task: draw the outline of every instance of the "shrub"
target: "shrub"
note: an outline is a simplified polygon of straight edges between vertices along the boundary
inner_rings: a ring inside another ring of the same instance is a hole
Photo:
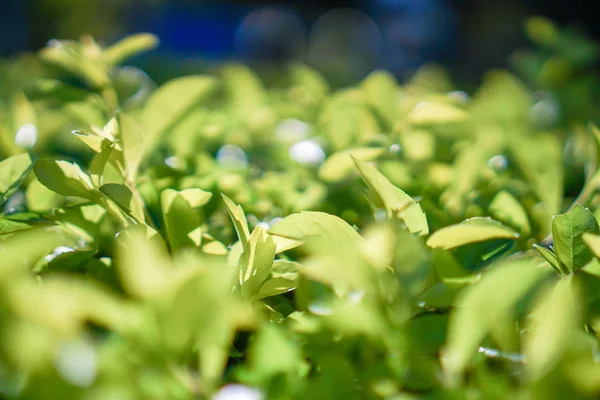
[[[53,41],[37,55],[5,62],[2,72],[0,198],[4,210],[0,219],[0,393],[8,399],[234,399],[345,398],[387,399],[596,398],[600,390],[597,329],[600,322],[600,257],[599,200],[600,131],[585,120],[596,120],[597,112],[586,89],[599,79],[591,67],[598,52],[595,45],[540,18],[531,20],[527,28],[540,50],[514,53],[526,84],[507,71],[492,71],[472,97],[455,89],[441,68],[425,67],[402,86],[386,72],[375,71],[354,87],[332,91],[316,71],[301,65],[290,66],[286,78],[269,87],[243,65],[227,65],[213,75],[182,76],[157,87],[140,69],[119,66],[126,58],[156,46],[156,38],[139,34],[104,48],[88,37],[77,41]]]

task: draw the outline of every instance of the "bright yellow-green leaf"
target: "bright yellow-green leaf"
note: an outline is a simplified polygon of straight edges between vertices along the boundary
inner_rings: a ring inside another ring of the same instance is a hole
[[[245,214],[241,206],[234,203],[228,198],[224,195],[221,195],[224,201],[228,211],[233,223],[241,244],[243,251],[246,251],[248,247],[248,241],[250,234]]]
[[[427,245],[433,248],[452,249],[466,244],[484,241],[492,239],[511,239],[516,240],[520,235],[510,228],[505,226],[500,223],[489,218],[484,218],[478,217],[466,220],[459,224],[449,226],[441,229],[432,234],[427,241]]]
[[[327,182],[336,182],[345,179],[354,169],[354,164],[352,157],[362,161],[372,161],[385,152],[385,149],[363,147],[365,148],[356,148],[345,150],[332,154],[319,169],[319,177]]]
[[[241,289],[242,296],[249,299],[258,293],[261,286],[271,272],[274,260],[275,252],[275,245],[271,236],[259,224],[251,234],[248,240],[248,246],[242,254],[238,262],[239,276],[239,282]]]
[[[581,314],[579,292],[574,276],[568,276],[557,283],[555,287],[540,295],[527,328],[528,334],[525,338],[524,351],[527,358],[527,370],[529,379],[535,381],[549,373],[556,365],[564,353],[573,344],[572,339],[579,328]]]
[[[147,101],[139,117],[139,120],[143,128],[144,135],[144,151],[142,159],[146,152],[151,151],[161,138],[164,133],[173,128],[199,103],[206,100],[213,92],[217,86],[215,78],[207,76],[185,76],[169,81],[156,90]]]
[[[120,41],[105,49],[102,56],[108,64],[116,65],[133,56],[153,49],[157,47],[159,43],[158,39],[155,35],[147,33],[142,33],[126,37]]]
[[[200,225],[200,218],[189,201],[183,194],[172,189],[166,189],[161,194],[161,206],[168,240],[173,252],[186,247],[194,247],[200,244],[189,235],[196,230]]]
[[[436,101],[429,101],[425,100],[417,104],[408,116],[408,120],[411,124],[418,125],[443,124],[467,121],[467,116],[466,112],[457,107],[444,103]]]
[[[410,232],[422,235],[428,234],[429,230],[426,217],[419,204],[415,202],[412,198],[400,189],[391,184],[388,179],[373,166],[356,159],[354,161],[366,184],[372,197],[376,202],[375,206],[383,208],[386,211],[388,218],[397,218],[403,220],[406,224]]]
[[[507,191],[500,191],[494,198],[489,206],[489,210],[491,214],[495,219],[515,228],[523,235],[527,236],[531,233],[531,229],[528,217],[526,212],[522,205]]]
[[[349,243],[358,244],[363,241],[359,234],[343,220],[336,216],[321,212],[303,211],[301,213],[291,214],[273,225],[268,232],[272,235],[278,236],[299,241],[305,241],[314,238],[318,238],[325,241],[329,238],[335,238],[339,240],[347,240]]]
[[[451,313],[449,322],[447,342],[443,357],[443,367],[451,377],[456,378],[460,377],[471,361],[482,341],[497,325],[503,319],[510,318],[514,306],[544,275],[547,270],[538,268],[530,259],[508,260],[497,265],[482,277],[481,281],[466,288],[460,295],[454,303],[456,309]]]
[[[34,169],[36,175],[41,183],[51,190],[64,196],[76,196],[90,199],[94,199],[98,196],[90,177],[82,171],[78,165],[65,161],[46,159],[37,160]]]

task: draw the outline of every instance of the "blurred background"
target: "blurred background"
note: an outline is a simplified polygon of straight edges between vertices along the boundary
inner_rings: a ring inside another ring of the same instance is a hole
[[[482,73],[491,68],[504,66],[510,52],[526,43],[523,28],[525,18],[532,15],[547,16],[562,26],[568,25],[597,39],[600,35],[600,26],[589,2],[572,2],[553,0],[309,0],[296,1],[166,0],[2,0],[0,8],[0,56],[8,56],[41,48],[51,39],[77,39],[83,34],[90,34],[100,41],[111,43],[133,32],[152,32],[161,38],[161,46],[149,55],[133,61],[134,65],[142,66],[158,81],[226,61],[236,60],[264,67],[295,61],[302,61],[320,70],[335,84],[342,85],[357,81],[376,68],[385,68],[402,79],[426,63],[438,63],[447,67],[455,80],[462,84],[475,83]]]

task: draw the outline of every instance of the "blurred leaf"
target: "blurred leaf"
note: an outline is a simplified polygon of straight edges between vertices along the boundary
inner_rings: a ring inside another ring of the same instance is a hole
[[[538,252],[550,265],[555,271],[561,275],[567,275],[568,271],[564,269],[564,268],[558,260],[554,251],[545,248],[541,246],[534,245],[534,247]]]
[[[489,206],[489,210],[492,216],[498,220],[518,230],[522,235],[527,236],[531,233],[531,227],[525,210],[521,204],[509,193],[505,191],[500,191],[494,198]]]
[[[24,222],[14,221],[0,217],[0,235],[2,235],[32,228],[32,226]]]
[[[269,234],[295,240],[304,241],[314,238],[325,241],[330,237],[342,240],[346,240],[350,243],[359,244],[362,240],[359,234],[344,221],[338,217],[323,212],[303,211],[303,212],[289,215],[269,228]]]
[[[196,247],[200,246],[201,235],[194,241],[190,234],[200,226],[200,218],[188,200],[183,194],[171,189],[166,189],[161,194],[161,206],[168,240],[172,250],[175,251],[187,247]]]
[[[468,118],[467,114],[462,110],[449,104],[433,101],[422,101],[415,106],[408,116],[408,120],[411,124],[418,125],[443,124],[462,122]]]
[[[529,333],[524,344],[524,349],[527,361],[528,378],[535,381],[541,378],[552,370],[565,352],[571,345],[571,340],[579,327],[581,314],[579,292],[572,275],[559,281],[554,288],[548,290],[540,296],[533,312],[533,316],[528,328]]]
[[[363,161],[370,161],[375,159],[386,151],[380,148],[366,148],[354,148],[337,152],[330,156],[320,168],[319,171],[319,177],[326,182],[336,182],[345,179],[354,168],[353,158]]]
[[[15,192],[27,177],[33,166],[32,160],[28,154],[22,154],[20,155],[16,155],[0,161],[0,206],[4,204],[9,197]]]
[[[158,39],[155,35],[146,33],[131,35],[105,49],[103,53],[103,59],[109,64],[116,65],[133,56],[153,49],[157,47],[159,43]]]
[[[207,76],[187,76],[175,79],[168,82],[157,89],[146,102],[144,108],[139,116],[139,120],[145,133],[144,138],[144,150],[136,157],[143,158],[147,152],[151,151],[165,132],[175,127],[197,103],[204,101],[212,94],[216,87],[216,82],[214,78]]]
[[[478,347],[490,331],[504,318],[510,318],[514,305],[544,276],[544,270],[538,268],[529,260],[508,260],[498,265],[494,269],[483,275],[481,281],[465,289],[455,302],[457,308],[450,316],[447,344],[444,353],[444,370],[454,378],[461,376],[470,363]]]

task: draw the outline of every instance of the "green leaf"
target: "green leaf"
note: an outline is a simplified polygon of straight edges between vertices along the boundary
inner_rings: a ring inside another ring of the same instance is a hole
[[[552,220],[552,232],[554,243],[554,250],[561,265],[570,273],[576,272],[591,260],[593,256],[591,251],[585,243],[583,237],[584,233],[589,233],[598,234],[600,231],[597,220],[589,210],[579,205],[577,205],[566,213],[554,216]]]
[[[222,197],[224,201],[236,231],[242,247],[242,250],[245,251],[248,249],[248,241],[250,234],[245,214],[241,206],[235,204],[228,198],[222,193]]]
[[[279,236],[298,241],[305,241],[314,238],[325,241],[329,238],[333,238],[347,241],[347,243],[359,244],[363,241],[358,233],[343,220],[336,216],[321,212],[303,211],[299,213],[292,214],[284,218],[270,227],[268,232],[272,235]]]
[[[300,349],[295,342],[287,338],[280,328],[275,324],[264,324],[248,351],[248,362],[251,369],[259,381],[265,384],[271,379],[281,374],[285,375],[290,374],[295,378],[298,376],[303,360]]]
[[[564,353],[572,344],[572,338],[579,329],[581,316],[579,290],[572,276],[561,280],[550,290],[540,296],[530,319],[529,325],[526,329],[529,333],[525,336],[524,351],[527,358],[527,370],[529,379],[534,382],[549,373],[557,364]]]
[[[592,252],[596,258],[600,258],[600,236],[589,233],[584,233],[582,237],[585,243],[589,248]]]
[[[418,125],[423,125],[444,124],[461,122],[466,121],[468,116],[466,112],[455,106],[437,101],[422,101],[415,106],[408,116],[408,120],[411,124]]]
[[[140,122],[146,135],[144,139],[146,143],[144,147],[144,153],[152,150],[164,133],[173,128],[200,102],[205,100],[212,94],[216,87],[216,82],[215,78],[207,76],[185,76],[169,81],[156,90],[147,101],[139,117]]]
[[[464,221],[459,224],[449,226],[441,229],[432,234],[427,241],[428,246],[434,248],[451,249],[471,243],[486,241],[492,239],[500,239],[502,238],[515,240],[519,237],[518,233],[496,221],[489,218],[476,217]]]
[[[361,147],[363,148],[357,148],[349,149],[337,152],[331,155],[319,169],[319,177],[326,182],[336,182],[345,179],[354,168],[353,157],[362,161],[372,161],[385,152],[385,149],[377,148]]]
[[[567,275],[568,271],[564,270],[563,267],[558,260],[555,253],[551,250],[545,248],[545,247],[534,245],[534,247],[538,252],[550,265],[555,271],[561,275]]]
[[[161,205],[168,241],[173,251],[188,247],[196,247],[200,246],[201,236],[189,235],[200,226],[200,218],[192,205],[183,194],[171,189],[166,189],[161,194]]]
[[[41,229],[30,229],[7,235],[7,240],[2,240],[2,244],[0,247],[0,275],[0,282],[5,283],[8,279],[14,275],[27,275],[31,273],[31,267],[41,258],[51,253],[57,247],[70,243],[72,239],[66,237],[66,235],[53,231]]]
[[[465,279],[448,279],[442,282],[438,282],[436,283],[424,293],[421,299],[427,306],[437,308],[447,308],[453,305],[458,294],[465,288],[475,283],[479,280],[479,276],[475,274],[474,278],[470,276]]]
[[[0,235],[17,232],[18,231],[30,229],[33,227],[28,224],[23,222],[10,220],[0,216]]]
[[[212,197],[212,193],[201,189],[195,188],[191,188],[189,189],[185,189],[179,192],[188,202],[193,209],[198,208],[203,206],[209,202]]]
[[[356,159],[354,161],[375,202],[375,207],[382,207],[386,211],[388,218],[397,218],[403,220],[406,224],[410,232],[425,235],[429,232],[426,215],[422,211],[421,206],[417,203],[408,195],[400,189],[391,184],[388,179],[384,176],[373,166]]]
[[[19,154],[0,161],[0,206],[4,204],[9,197],[15,192],[27,177],[33,166],[32,160],[28,154]]]
[[[129,182],[134,182],[137,175],[139,166],[149,148],[148,136],[148,132],[134,117],[122,112],[119,116],[119,124],[121,139],[121,143],[126,173],[126,177]]]
[[[126,186],[122,184],[104,184],[99,190],[107,196],[124,210],[136,219],[140,223],[144,223],[144,211],[139,205],[130,189]]]
[[[516,199],[507,191],[501,191],[493,199],[489,207],[489,211],[494,218],[518,230],[522,235],[529,236],[531,232],[531,228],[527,214],[520,202]]]
[[[447,342],[443,358],[443,366],[453,379],[459,378],[470,363],[479,346],[486,336],[503,320],[510,317],[515,304],[544,276],[545,270],[537,267],[530,259],[508,260],[501,263],[482,276],[481,281],[464,289],[455,303],[456,309],[450,316],[448,331]]]
[[[253,231],[248,240],[248,247],[244,250],[238,262],[239,276],[239,282],[241,289],[241,293],[244,298],[251,298],[258,293],[260,288],[271,272],[273,265],[275,253],[275,244],[271,236],[267,234],[263,227],[258,225]]]
[[[41,159],[36,162],[34,169],[36,175],[41,183],[49,189],[64,196],[76,196],[88,199],[93,200],[98,196],[90,177],[82,171],[80,167],[76,164],[66,161],[46,159]]]
[[[563,152],[563,146],[555,135],[546,135],[535,137],[529,137],[522,135],[519,139],[510,141],[511,149],[513,155],[519,168],[530,184],[533,191],[539,199],[543,201],[550,215],[557,214],[561,206],[563,195],[563,176],[564,172],[562,156]]]
[[[118,234],[116,245],[116,259],[117,271],[121,282],[126,292],[135,297],[142,299],[149,299],[159,297],[169,292],[172,288],[172,280],[171,273],[173,269],[163,242],[150,228],[144,225],[139,224],[130,226]]]
[[[142,33],[140,34],[132,35],[127,37],[105,49],[102,56],[106,63],[113,65],[121,64],[125,60],[139,54],[153,49],[157,47],[159,43],[158,39],[155,35],[147,33]]]
[[[399,91],[397,83],[393,75],[386,71],[379,70],[371,73],[361,84],[361,89],[367,103],[391,126],[399,114],[398,103],[398,93]]]

